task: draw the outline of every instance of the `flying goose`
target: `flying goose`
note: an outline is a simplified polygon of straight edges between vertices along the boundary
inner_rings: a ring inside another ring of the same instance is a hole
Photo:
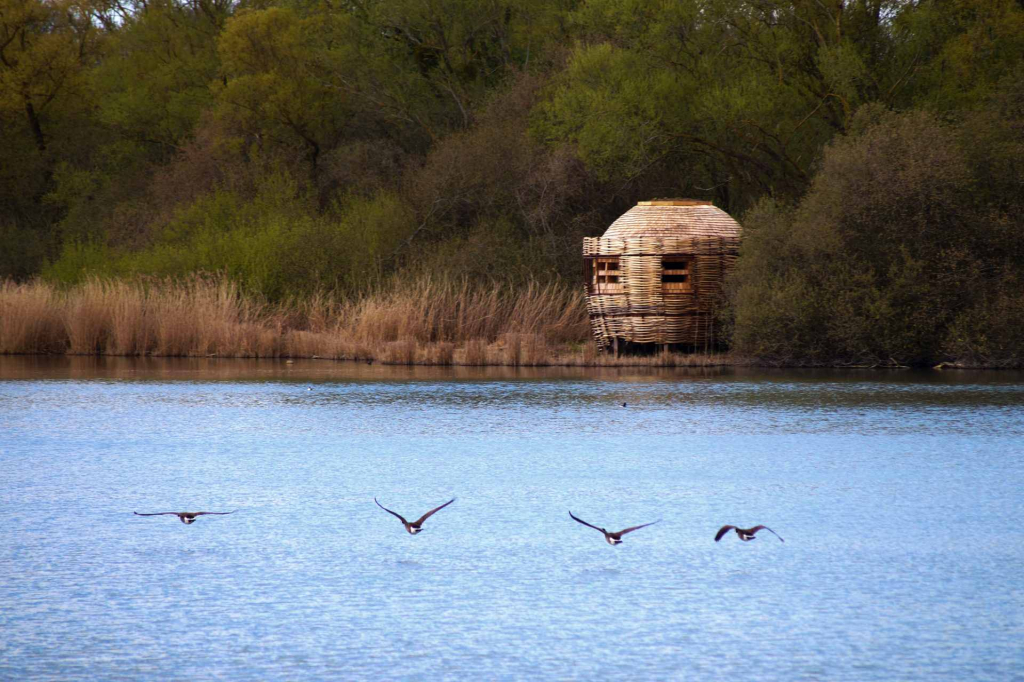
[[[183,524],[190,524],[194,523],[197,517],[203,515],[225,515],[234,513],[237,509],[230,512],[209,512],[205,511],[195,512],[172,512],[150,513],[144,513],[132,512],[136,515],[143,516],[172,515],[176,515]]]
[[[454,502],[455,498],[429,511],[415,521],[410,522],[400,515],[395,512],[384,507],[374,498],[375,503],[382,509],[396,517],[402,522],[408,533],[414,535],[422,531],[421,525],[431,516],[440,510]]]
[[[607,542],[613,546],[622,543],[621,536],[636,530],[652,525],[660,520],[637,526],[627,528],[617,532],[610,532],[603,528],[598,527],[588,523],[576,517],[569,510],[569,514],[571,518],[581,524],[597,530],[603,533]]]
[[[717,533],[714,540],[717,542],[730,530],[734,530],[741,540],[748,541],[755,539],[755,534],[759,531],[763,529],[773,533],[783,542],[785,541],[774,531],[766,526],[762,525],[758,525],[752,528],[744,529],[731,525],[724,525]]]

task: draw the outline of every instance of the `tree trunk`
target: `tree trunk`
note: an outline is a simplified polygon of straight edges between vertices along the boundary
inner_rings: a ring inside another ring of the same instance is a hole
[[[27,97],[25,102],[27,117],[38,148],[41,152],[46,152],[46,144],[39,120],[32,103]]]

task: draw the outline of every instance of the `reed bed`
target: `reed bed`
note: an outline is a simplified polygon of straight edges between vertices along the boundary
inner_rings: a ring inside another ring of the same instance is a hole
[[[67,290],[39,281],[23,284],[0,282],[0,353],[52,353],[179,357],[318,358],[403,364],[540,366],[547,365],[596,366],[705,366],[728,364],[723,356],[670,354],[620,358],[598,353],[591,336],[584,292],[557,285],[530,284],[516,291],[498,284],[486,288],[465,282],[429,277],[411,281],[393,280],[387,287],[353,300],[337,300],[324,293],[272,305],[244,293],[236,284],[223,278],[196,277],[183,281],[142,279],[129,281],[92,279]]]
[[[1,281],[0,286],[0,353],[61,353],[66,350],[68,341],[63,316],[63,303],[53,287],[36,284],[16,284],[10,281]]]

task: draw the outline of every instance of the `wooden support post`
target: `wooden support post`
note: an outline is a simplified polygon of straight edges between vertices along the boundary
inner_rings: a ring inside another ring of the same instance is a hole
[[[613,354],[615,358],[619,358],[619,341],[618,337],[613,337]]]

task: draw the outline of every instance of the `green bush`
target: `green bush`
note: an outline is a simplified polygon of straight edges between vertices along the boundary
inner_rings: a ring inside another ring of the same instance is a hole
[[[364,291],[379,281],[383,266],[399,253],[401,244],[415,229],[413,213],[395,196],[384,192],[371,197],[349,197],[321,216],[309,206],[309,200],[286,175],[272,175],[265,179],[255,197],[249,199],[235,192],[218,190],[203,196],[182,209],[170,220],[148,246],[137,250],[119,249],[95,242],[66,242],[59,258],[45,269],[45,278],[67,284],[78,283],[88,276],[146,276],[185,278],[197,272],[222,273],[248,291],[274,301],[319,290]]]
[[[45,236],[38,230],[20,226],[13,221],[0,220],[0,249],[0,280],[11,278],[20,281],[27,280],[37,273],[43,262],[46,250]]]
[[[78,284],[93,276],[110,276],[116,274],[115,254],[104,245],[94,242],[84,242],[71,240],[64,243],[58,259],[43,268],[42,275],[44,279],[61,284],[68,285]]]
[[[1005,273],[1020,274],[1022,264],[1004,249],[1007,233],[1021,234],[1021,221],[980,200],[976,190],[977,150],[966,147],[965,123],[947,124],[924,112],[897,114],[867,108],[860,113],[854,132],[826,148],[821,169],[804,199],[794,207],[765,200],[744,217],[745,235],[740,262],[729,284],[733,344],[737,351],[779,363],[921,365],[968,356],[974,361],[1024,355],[1018,336],[995,310],[1008,310],[1016,299],[992,292],[1005,291]],[[988,329],[996,349],[967,353],[986,346],[977,335]]]

